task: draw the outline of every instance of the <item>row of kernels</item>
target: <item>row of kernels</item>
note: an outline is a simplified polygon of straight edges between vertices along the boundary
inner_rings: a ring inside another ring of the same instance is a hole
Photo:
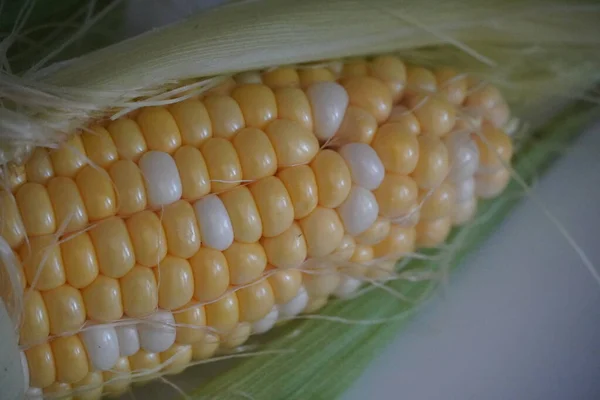
[[[87,318],[98,321],[115,321],[123,316],[123,303],[121,287],[118,280],[100,275],[91,285],[80,291],[68,285],[63,285],[49,291],[41,292],[33,290],[26,292],[20,343],[24,345],[40,342],[50,334],[55,335],[76,331],[81,328]]]
[[[384,263],[393,262],[415,250],[416,232],[414,227],[406,227],[396,224],[391,224],[388,219],[379,218],[374,225],[375,229],[366,236],[354,238],[349,235],[345,235],[341,243],[332,254],[319,260],[312,260],[303,266],[308,269],[308,273],[303,273],[303,283],[310,295],[312,303],[320,303],[322,299],[339,290],[339,295],[343,297],[351,294],[366,278],[380,279],[379,266]],[[366,238],[370,240],[369,244],[365,244]]]
[[[69,371],[72,378],[84,376],[75,382],[59,381],[57,356],[47,352],[47,347],[42,346],[31,352],[33,363],[37,362],[33,375],[32,386],[28,391],[29,396],[44,395],[72,396],[76,399],[98,399],[104,394],[120,394],[126,391],[131,382],[143,382],[154,378],[162,374],[178,374],[195,361],[202,361],[214,355],[219,348],[226,351],[244,343],[251,333],[263,333],[270,329],[275,323],[279,314],[278,308],[274,307],[262,320],[253,324],[239,323],[228,334],[219,336],[209,333],[192,344],[174,344],[164,351],[156,352],[139,349],[134,353],[123,355],[115,359],[112,368],[103,371],[84,364],[85,360],[80,357],[76,358]],[[303,310],[309,311],[310,303],[306,291],[302,290],[301,296],[294,298],[295,303],[282,308],[283,317],[292,316]],[[72,346],[64,349],[60,357],[66,358],[65,350],[74,350]],[[46,363],[39,363],[44,356]]]
[[[85,132],[83,135],[74,137],[59,150],[52,152],[38,148],[24,169],[33,177],[31,183],[47,183],[55,175],[60,176],[73,177],[86,165],[86,150],[90,161],[99,167],[108,168],[117,158],[118,147],[112,140],[110,131],[114,131],[113,137],[118,143],[126,147],[133,144],[134,151],[123,150],[124,156],[136,160],[148,149],[172,152],[181,144],[178,129],[173,118],[164,108],[146,108],[137,115],[139,126],[131,120],[120,120],[110,125],[108,131],[99,127],[94,128],[94,133]],[[93,167],[87,166],[88,173],[76,180],[84,185],[81,195],[73,190],[75,186],[71,181],[57,183],[46,192],[40,185],[33,185],[17,196],[26,229],[30,236],[53,233],[67,215],[71,220],[67,232],[87,223],[88,216],[82,206],[84,202],[88,208],[87,213],[92,221],[113,215],[116,207],[115,194],[109,180],[98,171],[94,172]],[[143,186],[142,174],[131,164],[122,160],[122,164],[110,171],[118,190],[123,188],[123,209],[127,214],[145,208],[147,202]],[[209,156],[228,154],[222,147],[231,144],[215,141],[206,152]],[[186,119],[186,110],[199,110],[186,104],[177,108],[176,116]],[[184,121],[187,128],[191,129],[190,123],[199,123],[198,117],[189,116],[193,121]],[[100,191],[105,188],[106,196],[96,199],[94,195]],[[151,168],[142,168],[143,175],[152,174]],[[209,162],[209,168],[216,169],[223,164],[218,159],[216,168]],[[169,167],[170,162],[160,162],[160,167]],[[201,126],[195,126],[194,130],[207,131]],[[240,135],[252,140],[256,135]],[[215,179],[222,179],[217,169]],[[195,171],[195,175],[203,173],[201,168]],[[240,138],[240,146],[248,143]],[[205,139],[210,135],[197,134]],[[153,184],[147,189],[152,193]],[[149,193],[150,201],[155,196]],[[36,210],[33,203],[40,205]],[[218,190],[220,183],[214,183]],[[142,132],[146,133],[146,138],[142,137]],[[10,242],[18,242],[18,237]],[[200,196],[205,193],[192,193]],[[151,157],[155,163],[157,157]],[[160,199],[153,203],[160,203]],[[55,201],[50,201],[53,196]]]
[[[18,212],[20,216],[13,216],[15,226],[22,222],[23,228],[10,227],[6,221],[3,225],[3,230],[14,231],[18,229],[26,232],[28,236],[37,236],[54,233],[60,228],[65,232],[71,232],[83,228],[91,221],[99,220],[115,214],[117,205],[117,198],[110,178],[105,171],[91,166],[84,166],[73,179],[66,177],[56,177],[51,179],[46,186],[38,183],[28,182],[21,186],[15,194],[15,199],[18,210],[6,210],[13,212]],[[13,247],[17,246],[23,241],[23,236],[11,240]]]
[[[348,260],[342,261],[337,269],[326,269],[320,272],[304,274],[304,285],[310,290],[311,302],[306,312],[312,312],[323,306],[328,296],[333,294],[339,297],[346,297],[352,295],[362,284],[366,280],[384,280],[393,275],[394,266],[397,260],[409,255],[419,247],[432,247],[438,245],[444,241],[448,235],[452,226],[452,221],[449,216],[430,221],[420,221],[413,227],[406,227],[392,223],[387,234],[377,245],[354,244],[352,254]]]
[[[50,180],[47,188],[37,183],[27,183],[18,190],[15,203],[8,193],[3,193],[3,204],[9,216],[3,224],[2,229],[12,247],[18,246],[24,238],[25,230],[29,236],[35,236],[54,233],[63,223],[68,222],[63,231],[68,232],[84,228],[88,222],[105,218],[115,214],[118,202],[123,204],[123,209],[129,213],[144,210],[148,202],[155,206],[168,204],[181,198],[183,189],[189,196],[202,197],[210,191],[198,186],[209,186],[209,175],[219,182],[213,182],[213,188],[224,189],[240,183],[241,173],[240,161],[231,143],[223,139],[214,138],[207,141],[206,158],[194,147],[181,147],[175,155],[175,161],[166,153],[152,151],[144,154],[140,160],[139,168],[131,161],[122,160],[113,165],[110,170],[113,181],[106,173],[91,166],[85,167],[77,176],[74,181],[69,178],[54,178]],[[274,135],[287,131],[276,139],[287,157],[290,165],[309,162],[317,151],[319,145],[310,133],[303,131],[305,140],[288,130],[289,125],[283,120],[272,128]],[[256,171],[252,178],[273,174],[278,166],[273,162],[275,155],[272,146],[268,154],[244,151],[239,153],[247,155],[241,158],[247,169]],[[240,131],[240,146],[247,147],[251,143],[261,145],[261,139],[270,146],[268,138],[262,131]],[[293,140],[282,140],[291,135]],[[177,160],[179,164],[180,175],[177,169]],[[307,147],[311,137],[313,142]]]
[[[105,185],[87,185],[92,193],[79,195],[75,190],[58,190],[53,192],[62,193],[74,202],[57,201],[65,209],[60,211],[59,219],[71,218],[67,231],[76,229],[87,222],[88,217],[80,203],[87,203],[89,219],[96,220],[115,214],[117,200],[122,200],[124,211],[131,212],[145,208],[148,201],[155,206],[167,204],[182,196],[182,181],[192,187],[185,191],[197,196],[206,194],[206,188],[198,188],[198,183],[205,187],[210,180],[206,176],[199,179],[197,175],[212,175],[214,189],[219,190],[240,183],[242,167],[231,142],[214,138],[205,141],[204,146],[211,147],[206,150],[203,159],[201,152],[191,146],[175,156],[188,165],[191,157],[195,168],[180,165],[180,170],[191,172],[195,176],[176,176],[176,166],[165,152],[150,151],[139,159],[141,174],[132,163],[123,162],[110,171],[117,190],[118,199],[115,199],[115,194],[110,180],[92,167],[88,165],[87,172],[80,181],[84,183],[98,180]],[[323,108],[317,105],[329,98],[337,109],[332,113],[337,116],[333,122],[331,115],[321,117],[324,131],[327,137],[336,132],[345,112],[348,94],[345,89],[335,83],[329,85],[314,85],[309,88],[308,96],[315,112]],[[259,154],[263,158],[259,160],[248,155],[245,165],[251,180],[274,172],[276,167],[274,150],[263,132],[256,130],[240,131],[237,145],[239,154],[255,154],[249,151],[239,152],[241,148],[245,147],[249,144],[271,148],[266,154]],[[102,128],[96,128],[94,133],[84,133],[83,138],[95,163],[102,167],[107,167],[117,159],[116,153],[118,149],[111,140],[110,132]],[[157,126],[164,126],[166,132],[174,132],[177,128],[175,122],[171,121],[167,111],[159,108],[147,108],[137,115],[142,129],[134,128],[129,124],[121,122],[117,131],[127,137],[124,131],[131,130],[131,135],[139,131],[155,132]],[[27,217],[25,224],[30,235],[53,233],[57,228],[48,196],[42,196],[48,207],[41,207],[41,214],[22,211]],[[164,146],[154,143],[148,148],[173,151],[180,142],[170,135],[164,135]],[[77,146],[66,146],[67,154],[80,161],[66,162],[79,167],[83,165],[76,153]],[[364,91],[365,84],[358,84],[357,89],[351,89],[350,98],[360,102],[361,96],[352,93]],[[236,89],[242,94],[240,100],[246,98],[246,91],[259,90],[254,86],[241,86]],[[31,223],[40,221],[47,224],[39,230],[30,227]],[[143,176],[146,176],[148,196],[146,200],[143,185]],[[40,164],[39,158],[44,156],[42,152],[41,155],[32,159],[32,164]],[[102,192],[103,196],[96,198],[95,192]],[[387,116],[389,109],[386,104],[383,108]],[[310,159],[311,153],[307,160],[290,160],[294,161],[306,162]],[[110,148],[103,152],[102,146]],[[136,146],[142,150],[145,146]],[[21,196],[29,199],[33,196]],[[317,151],[313,148],[311,154]],[[215,158],[212,163],[210,157]],[[331,127],[325,126],[333,123]],[[229,183],[222,181],[234,181]]]
[[[222,333],[226,333],[233,329],[238,322],[256,322],[265,317],[272,309],[274,304],[283,305],[289,302],[297,295],[301,288],[302,278],[300,271],[292,269],[288,270],[273,271],[266,280],[261,280],[247,286],[240,288],[233,293],[221,294],[217,300],[204,305],[196,305],[192,303],[173,313],[176,323],[182,325],[177,327],[176,341],[179,343],[188,344],[194,343],[203,338],[207,331],[200,328],[206,327],[213,328]]]
[[[322,140],[330,139],[336,132],[338,137],[344,137],[351,132],[357,132],[352,121],[371,120],[373,122],[363,121],[372,131],[376,124],[385,121],[390,115],[392,104],[401,96],[405,79],[404,65],[400,60],[394,57],[380,57],[373,62],[371,77],[366,74],[352,74],[342,71],[340,80],[343,90],[332,82],[337,78],[325,68],[315,68],[307,67],[296,70],[292,68],[285,67],[267,71],[263,73],[262,80],[265,84],[273,88],[292,88],[300,86],[307,89],[307,94],[313,107],[313,114],[315,121],[315,134]],[[345,64],[344,70],[348,69],[350,64]],[[320,85],[313,85],[320,82]]]
[[[86,164],[86,156],[96,165],[107,169],[117,158],[136,161],[149,150],[164,152],[172,155],[182,144],[198,147],[212,137],[230,139],[244,127],[264,129],[269,122],[277,118],[277,102],[286,111],[282,117],[292,116],[300,123],[312,128],[312,119],[309,100],[320,104],[332,89],[331,87],[319,88],[318,84],[315,90],[326,93],[305,96],[303,101],[298,92],[283,91],[279,97],[265,85],[240,85],[233,90],[231,97],[220,95],[209,95],[201,102],[197,100],[189,100],[173,105],[169,110],[163,107],[148,107],[141,110],[136,117],[136,121],[125,118],[108,124],[107,129],[96,127],[79,137],[74,138],[57,151],[50,152],[40,149],[32,158],[25,168],[33,178],[33,182],[44,183],[54,175],[71,177]],[[337,105],[342,118],[346,106],[342,103]],[[345,92],[339,85],[335,85],[334,90]],[[303,105],[302,110],[291,111]]]
[[[451,202],[450,187],[438,181],[436,190],[432,193],[433,197],[421,205],[424,209],[436,212],[419,222],[417,231],[420,245],[427,247],[438,245],[445,239],[449,232],[452,224],[460,225],[471,219],[475,212],[477,204],[476,196],[483,197],[491,197],[498,194],[505,186],[508,180],[508,173],[498,170],[498,164],[505,164],[510,160],[511,152],[510,139],[506,134],[491,127],[487,121],[477,126],[462,123],[462,128],[457,126],[457,131],[449,134],[444,139],[448,152],[448,179],[455,190],[455,200]],[[477,106],[487,107],[488,114],[483,117],[497,126],[505,125],[508,116],[506,104],[495,88],[491,87],[468,91],[468,83],[466,78],[449,69],[440,69],[436,73],[438,92],[455,105],[465,104],[467,111]],[[433,77],[422,69],[414,69],[412,74],[418,90],[435,91]],[[505,118],[503,122],[492,117],[501,115]],[[483,174],[481,170],[488,171],[495,171],[491,174]],[[450,213],[442,212],[444,208],[451,208]],[[483,128],[480,133],[472,133],[478,128]],[[459,118],[468,118],[467,112]],[[420,99],[412,100],[412,106]],[[440,190],[440,184],[447,187]],[[490,110],[497,106],[498,110]],[[483,147],[482,142],[488,142]],[[480,152],[485,154],[480,158]],[[487,153],[494,153],[490,157]],[[445,202],[440,202],[445,197]]]
[[[57,381],[63,383],[72,384],[81,381],[91,370],[88,359],[88,354],[83,342],[77,334],[72,336],[66,336],[57,338],[51,342],[40,344],[25,350],[30,381],[30,386],[38,388],[44,388],[48,387]],[[118,347],[116,355],[118,358]]]
[[[310,92],[308,97],[318,99],[313,101],[321,101],[326,98],[333,98],[333,103],[338,105],[341,110],[346,101],[338,99],[345,96],[340,92],[339,96],[336,91],[345,90],[335,84],[331,83],[330,85],[315,85],[310,88],[317,94],[311,95]],[[354,86],[350,85],[350,91],[345,94],[351,96],[349,101],[352,105],[355,98],[355,103],[369,109],[373,112],[377,113],[377,107],[369,107],[363,103],[365,98],[369,101],[373,100],[376,103],[381,96],[374,95],[370,96],[359,96],[354,94]],[[338,121],[328,120],[334,118],[330,115],[338,115],[341,111],[332,110],[328,117],[322,117],[327,120],[321,129],[323,132],[317,131],[316,135],[323,140],[331,136],[331,134],[336,132],[336,129],[325,126],[329,123],[339,127]],[[452,127],[454,119],[435,114],[436,118],[430,117],[422,119],[425,121],[436,120],[447,120],[448,129],[445,129],[444,133]],[[378,86],[370,82],[368,83],[360,82],[354,85],[359,88],[358,92],[364,92],[366,87],[372,88]],[[390,109],[387,105],[381,108],[386,111],[383,115],[389,115]],[[323,107],[312,107],[320,111]],[[383,103],[388,104],[384,100]]]
[[[445,142],[449,150],[450,170],[445,185],[454,188],[455,199],[450,213],[440,217],[440,221],[428,221],[423,223],[419,231],[424,238],[423,245],[427,247],[435,246],[444,241],[449,232],[451,225],[461,225],[471,220],[476,211],[477,201],[474,176],[480,166],[480,157],[479,148],[468,130],[459,129],[446,137]]]
[[[137,264],[117,279],[102,275],[96,275],[90,284],[79,290],[66,283],[40,293],[36,290],[28,291],[25,306],[22,343],[33,343],[41,340],[50,334],[57,334],[77,330],[88,319],[96,321],[116,321],[124,315],[131,317],[140,317],[154,312],[157,307],[171,310],[182,307],[194,298],[200,301],[212,301],[225,293],[230,285],[240,285],[247,284],[260,277],[267,265],[267,255],[276,262],[282,258],[280,249],[267,246],[267,253],[259,243],[236,243],[224,252],[208,248],[202,248],[188,260],[167,255],[155,269]],[[291,234],[302,246],[301,250],[291,249],[291,257],[296,258],[295,265],[300,265],[306,257],[306,250],[299,227],[295,224]],[[284,256],[285,262],[291,262]],[[239,290],[243,295],[244,289]]]
[[[388,219],[379,218],[374,225],[375,229],[366,237],[377,238],[372,245],[357,242],[352,236],[346,235],[337,249],[329,256],[318,261],[314,259],[304,265],[309,270],[302,274],[302,283],[308,294],[308,302],[304,311],[308,313],[313,312],[324,306],[329,296],[333,294],[339,297],[347,297],[357,290],[365,280],[373,279],[380,280],[390,276],[393,266],[398,259],[413,252],[418,242],[422,240],[419,236],[419,230],[414,227],[408,227],[390,223]]]
[[[204,359],[214,354],[220,343],[223,348],[228,343],[215,338],[209,338],[193,345],[186,345],[174,344],[164,351],[158,352],[149,352],[140,348],[134,353],[123,356],[117,354],[111,367],[103,370],[97,369],[92,365],[88,364],[85,353],[77,337],[73,336],[51,345],[46,344],[39,346],[28,351],[30,379],[31,386],[27,393],[29,396],[42,395],[71,395],[76,399],[99,399],[102,394],[118,394],[126,390],[132,380],[141,381],[153,378],[161,374],[176,374],[189,366],[191,361]]]
[[[192,339],[201,339],[203,336],[191,337],[189,323],[193,322],[199,328],[205,328],[204,324],[225,334],[235,327],[238,322],[255,322],[267,315],[275,304],[273,291],[269,283],[264,280],[243,288],[234,293],[227,295],[218,301],[205,306],[206,317],[200,305],[185,310],[175,319],[171,313],[164,311],[156,312],[138,325],[137,331],[125,330],[126,326],[108,326],[98,325],[87,327],[77,336],[60,336],[47,343],[36,345],[27,350],[33,381],[40,380],[46,384],[34,383],[33,386],[44,387],[54,379],[36,379],[36,371],[47,371],[51,363],[56,367],[58,381],[72,383],[82,378],[79,374],[88,373],[88,358],[94,369],[105,370],[112,368],[119,355],[129,355],[141,348],[147,351],[158,352],[164,351],[176,341],[175,321],[186,325],[176,331],[180,342],[188,342]],[[47,367],[39,367],[40,362]],[[52,350],[54,357],[47,352]],[[62,362],[70,359],[70,363]],[[49,372],[43,374],[50,376]]]

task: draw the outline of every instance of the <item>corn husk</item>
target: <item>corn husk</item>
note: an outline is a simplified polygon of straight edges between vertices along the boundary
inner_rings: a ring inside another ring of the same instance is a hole
[[[186,85],[199,92],[219,82],[219,78],[239,71],[389,52],[398,52],[436,64],[457,64],[478,75],[500,84],[520,116],[528,110],[544,115],[546,108],[552,110],[556,101],[580,96],[583,88],[599,78],[600,55],[596,50],[600,40],[599,7],[590,1],[494,1],[452,0],[448,1],[342,0],[319,1],[262,0],[234,2],[200,13],[172,26],[161,28],[74,59],[47,65],[52,59],[49,55],[19,75],[0,74],[0,97],[7,106],[0,108],[1,163],[13,158],[19,147],[28,144],[53,146],[90,122],[172,97],[164,92]]]

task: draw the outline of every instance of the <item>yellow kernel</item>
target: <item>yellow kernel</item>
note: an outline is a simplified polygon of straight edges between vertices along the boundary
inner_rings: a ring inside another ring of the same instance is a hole
[[[415,169],[411,175],[420,188],[429,189],[435,188],[445,179],[449,172],[449,158],[448,151],[444,143],[438,138],[427,135],[418,137],[419,147],[419,158]]]
[[[420,221],[416,226],[416,244],[420,247],[435,247],[443,243],[449,234],[452,226],[451,217],[446,217],[430,221]]]
[[[136,119],[143,134],[149,150],[153,150],[165,152],[171,154],[181,146],[182,138],[174,118],[165,107],[146,107],[141,109]]]
[[[287,67],[280,67],[264,72],[262,76],[263,83],[272,88],[289,87],[297,87],[300,83],[300,79],[298,73],[295,68]]]
[[[391,111],[392,105],[392,94],[386,86],[381,80],[367,76],[350,78],[344,80],[343,85],[348,93],[350,104],[364,109],[374,116],[377,122],[381,123],[387,119]]]
[[[277,176],[284,184],[290,196],[294,210],[294,216],[296,220],[304,217],[310,213],[318,204],[318,194],[316,178],[314,173],[310,167],[306,165],[301,165],[280,170]]]
[[[273,291],[275,302],[277,304],[284,304],[292,300],[297,294],[302,284],[302,273],[296,269],[290,269],[288,270],[279,270],[269,277],[268,281]]]
[[[355,106],[350,105],[346,110],[341,126],[336,134],[336,138],[343,142],[354,142],[370,144],[372,142],[377,130],[377,121],[373,115],[367,111]]]
[[[242,288],[236,292],[237,299],[238,297],[240,321],[249,322],[254,322],[264,317],[270,312],[274,304],[274,295],[270,285],[265,279],[249,286]]]
[[[160,308],[168,310],[172,310],[182,307],[191,300],[194,293],[194,278],[191,265],[187,260],[169,255],[165,257],[158,266],[154,270],[158,284],[158,303]]]
[[[117,149],[109,133],[105,128],[98,126],[94,126],[90,128],[90,132],[83,132],[82,137],[83,144],[88,158],[96,165],[105,169],[118,159],[118,154]]]
[[[229,267],[230,283],[233,285],[243,285],[251,282],[259,278],[266,267],[267,261],[267,256],[263,247],[257,243],[246,243],[234,242],[230,247],[223,252],[226,258]]]
[[[234,233],[235,240],[246,243],[250,243],[258,241],[262,235],[262,221],[255,201],[248,187],[244,186],[240,186],[219,195],[223,203],[231,220]]]
[[[301,87],[305,88],[309,86],[314,83],[320,82],[331,81],[335,80],[333,73],[329,70],[325,68],[317,67],[306,67],[298,70],[300,81]]]
[[[212,136],[212,127],[210,118],[207,110],[203,103],[195,99],[190,99],[176,103],[170,106],[169,110],[175,120],[181,135],[183,145],[188,145],[198,147],[207,139]]]
[[[50,333],[56,335],[68,332],[72,332],[77,330],[82,326],[85,321],[86,314],[86,310],[84,306],[84,300],[81,295],[80,291],[68,285],[63,285],[53,289],[42,293],[48,314],[50,325]]]
[[[401,123],[385,123],[380,127],[372,143],[372,147],[377,153],[387,171],[402,174],[408,174],[414,171],[420,157],[418,138],[411,132],[407,131]]]
[[[344,234],[343,225],[337,213],[333,209],[317,207],[306,217],[300,220],[299,223],[304,235],[307,245],[307,253],[309,257],[323,257],[333,252],[341,244]]]
[[[118,280],[101,275],[99,275],[95,281],[81,291],[83,296],[87,313],[89,319],[95,320],[101,322],[110,322],[115,321],[121,318],[123,314],[123,308],[121,296],[121,292]]]
[[[133,268],[124,276],[119,279],[122,296],[124,313],[128,316],[133,318],[146,316],[155,311],[158,306],[158,290],[156,278],[151,268],[138,265]]]
[[[373,248],[375,258],[386,258],[391,257],[395,260],[407,253],[415,252],[415,228],[406,228],[399,225],[393,224],[387,237]]]
[[[380,215],[390,218],[398,218],[407,215],[417,205],[418,189],[414,180],[408,176],[399,174],[387,173],[382,183],[374,192],[375,197],[379,205],[379,211]]]
[[[315,156],[319,149],[319,144],[317,139],[313,132],[307,129],[300,123],[292,120],[279,119],[270,123],[266,128],[266,132],[275,150],[279,167],[290,166],[309,163]]]
[[[237,152],[240,162],[243,176],[245,180],[255,180],[275,174],[277,167],[277,160],[275,151],[267,135],[261,130],[254,128],[246,128],[239,131],[233,140],[233,144]]]
[[[113,185],[108,172],[89,165],[83,168],[76,176],[75,181],[83,199],[90,221],[94,221],[109,217],[116,214],[117,201]]]
[[[289,228],[294,219],[294,211],[290,197],[281,180],[275,177],[266,177],[249,185],[249,188],[255,201],[261,217],[263,229],[263,236],[267,237],[271,237],[279,235]]]
[[[271,89],[267,86],[260,84],[243,84],[237,86],[231,94],[233,98],[238,104],[241,110],[247,127],[252,127],[262,129],[271,121],[277,118],[277,108],[275,96]]]
[[[29,236],[36,236],[54,233],[56,229],[56,220],[50,197],[46,187],[40,184],[34,183],[26,183],[20,187],[15,196],[15,199],[18,206],[23,224]]]
[[[277,103],[278,113],[280,119],[295,121],[301,125],[309,131],[313,131],[313,125],[312,112],[309,101],[306,95],[302,90],[295,87],[285,87],[275,90],[275,95]]]
[[[244,117],[239,105],[232,97],[226,95],[212,94],[204,98],[203,102],[208,112],[212,126],[212,133],[215,138],[230,138],[234,136],[237,131],[245,126]]]
[[[348,197],[351,187],[351,178],[350,171],[346,163],[340,154],[332,150],[327,149],[320,151],[310,165],[315,175],[318,189],[318,202],[320,206],[331,208],[337,207]]]
[[[299,225],[295,221],[288,229],[279,235],[270,238],[264,237],[261,240],[261,244],[264,248],[269,264],[278,268],[296,268],[302,265],[306,258],[307,254],[307,249],[305,239]]]
[[[138,124],[133,120],[126,118],[121,118],[110,123],[107,127],[112,139],[116,146],[119,158],[127,160],[136,161],[148,150],[148,147],[141,130]]]
[[[87,355],[83,344],[78,336],[62,336],[54,339],[51,343],[55,361],[57,374],[57,381],[68,383],[74,383],[80,381],[88,374],[89,370]]]
[[[215,250],[211,248],[201,247],[199,251],[192,257],[189,260],[192,269],[194,280],[194,297],[202,302],[214,300],[223,294],[227,290],[229,283],[229,270],[226,259],[222,252]]]
[[[404,92],[407,78],[405,65],[401,60],[393,56],[381,56],[375,58],[370,65],[370,72],[372,76],[384,82],[392,94],[394,103],[400,100]]]
[[[57,176],[74,177],[83,166],[87,164],[87,158],[83,143],[80,135],[74,135],[58,149],[50,152],[50,156],[55,175]]]
[[[448,183],[444,183],[432,190],[421,190],[419,194],[419,202],[421,205],[420,215],[423,220],[433,220],[450,216],[456,202],[456,196],[454,187]]]
[[[232,143],[226,139],[219,137],[207,139],[202,146],[201,151],[207,166],[211,182],[212,192],[220,192],[231,188],[240,184],[242,179],[242,169],[238,155]]]

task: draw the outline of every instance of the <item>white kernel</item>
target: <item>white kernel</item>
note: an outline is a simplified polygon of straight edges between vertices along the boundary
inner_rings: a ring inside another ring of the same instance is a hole
[[[208,195],[199,200],[194,203],[194,210],[200,227],[202,244],[220,251],[227,249],[233,242],[234,234],[231,220],[221,199],[215,195]]]
[[[475,193],[475,180],[472,176],[468,178],[464,179],[454,183],[455,187],[456,199],[458,203],[469,200],[474,197]]]
[[[149,151],[142,156],[139,161],[139,167],[145,180],[150,206],[155,207],[159,207],[170,204],[180,199],[182,195],[182,185],[180,177],[175,161],[168,153],[157,151]]]
[[[253,323],[251,327],[253,334],[259,334],[264,333],[270,330],[274,326],[278,319],[279,315],[278,307],[275,305],[272,309],[266,316],[259,320]]]
[[[342,276],[338,285],[333,294],[337,297],[342,298],[346,298],[353,294],[360,287],[362,283],[359,279],[347,276]]]
[[[279,310],[279,314],[280,318],[288,318],[293,317],[301,313],[306,307],[308,303],[309,298],[305,288],[301,286],[296,296],[286,303],[278,306]]]
[[[119,352],[121,357],[127,357],[132,355],[138,352],[140,348],[139,336],[137,328],[135,324],[131,324],[129,325],[124,325],[115,327],[116,333],[118,338],[119,348]]]
[[[320,141],[328,141],[338,130],[343,120],[349,102],[349,98],[345,89],[337,83],[333,82],[317,82],[308,87],[306,93],[310,103],[313,117],[315,134]]]
[[[175,321],[172,313],[165,311],[158,311],[150,316],[143,322],[139,323],[138,330],[141,347],[146,351],[156,353],[165,351],[172,346],[176,339]]]
[[[448,178],[453,181],[459,181],[473,176],[479,167],[479,151],[476,144],[472,139],[469,133],[463,131],[449,134],[444,140],[448,150],[450,169]]]
[[[119,349],[119,344],[117,334],[114,327],[107,325],[96,325],[88,328],[81,332],[80,336],[85,346],[91,364],[96,370],[105,371],[113,367],[117,362],[120,356]]]
[[[349,195],[346,199],[337,209],[340,217],[344,225],[345,230],[350,236],[355,236],[367,230],[376,220],[379,212],[379,206],[372,192],[360,186],[353,186],[350,191]]]
[[[363,143],[350,143],[343,146],[339,151],[342,156],[348,165],[354,183],[369,190],[374,190],[379,187],[384,178],[385,169],[383,164],[376,152],[371,146]]]
[[[464,224],[469,221],[474,217],[477,207],[477,201],[475,197],[472,198],[462,202],[455,204],[452,214],[452,223],[455,225],[460,225]]]

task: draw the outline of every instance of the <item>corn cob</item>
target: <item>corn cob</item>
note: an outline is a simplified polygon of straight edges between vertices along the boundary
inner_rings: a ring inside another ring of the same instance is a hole
[[[146,107],[116,121],[100,122],[73,136],[58,150],[37,148],[23,166],[12,166],[6,190],[0,192],[0,233],[12,252],[2,257],[19,265],[20,289],[26,294],[20,338],[30,395],[69,395],[86,400],[125,391],[131,381],[149,380],[163,373],[177,373],[193,362],[240,345],[251,335],[269,331],[278,321],[320,309],[330,296],[349,297],[365,279],[386,280],[396,260],[424,247],[435,247],[443,242],[453,226],[467,223],[475,213],[478,199],[497,196],[508,183],[512,144],[504,129],[510,116],[506,103],[495,87],[478,83],[449,69],[408,68],[395,56],[383,56],[372,59],[305,67],[285,67],[236,75],[203,95],[164,107]]]

